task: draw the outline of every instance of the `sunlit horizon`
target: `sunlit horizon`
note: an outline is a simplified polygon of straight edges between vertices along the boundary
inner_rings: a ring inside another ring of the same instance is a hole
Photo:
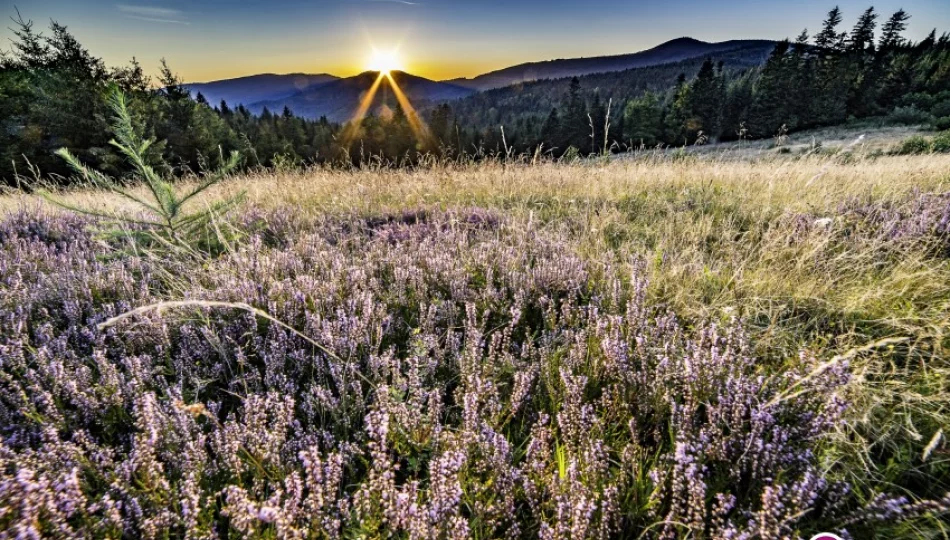
[[[366,71],[369,39],[384,51],[400,43],[398,69],[436,81],[475,76],[522,63],[567,58],[625,54],[646,50],[671,39],[687,36],[710,42],[738,39],[793,39],[805,28],[816,33],[827,10],[840,3],[846,21],[853,21],[871,3],[866,0],[808,0],[799,3],[738,1],[725,4],[685,0],[672,0],[664,5],[630,0],[606,0],[593,11],[587,4],[560,0],[499,0],[477,1],[415,0],[409,3],[392,0],[315,0],[304,3],[297,0],[231,2],[220,0],[187,3],[183,0],[117,0],[116,4],[87,0],[32,0],[17,5],[24,18],[34,21],[38,29],[45,29],[51,19],[67,26],[80,42],[109,66],[122,66],[135,56],[149,74],[156,75],[162,58],[187,82],[204,82],[259,74],[326,73],[345,78]],[[917,41],[936,28],[950,28],[950,4],[934,0],[886,0],[873,3],[883,18],[902,7],[912,15],[906,36]],[[7,50],[12,33],[8,24],[0,26],[0,47]],[[12,4],[7,4],[3,16],[16,16]]]
[[[398,48],[386,49],[380,49],[373,47],[367,66],[370,71],[376,71],[382,74],[388,74],[392,71],[404,71],[403,66],[403,61],[400,56]]]

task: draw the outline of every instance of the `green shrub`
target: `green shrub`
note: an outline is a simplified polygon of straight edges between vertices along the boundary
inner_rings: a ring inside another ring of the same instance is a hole
[[[903,140],[897,151],[898,154],[906,155],[921,154],[929,153],[933,150],[933,146],[930,140],[925,137],[919,135],[915,135]]]
[[[908,94],[901,98],[900,103],[902,107],[911,107],[923,110],[930,110],[933,106],[935,102],[935,98],[929,94],[923,93],[911,93],[913,94]]]
[[[933,127],[939,131],[943,131],[950,130],[950,115],[938,118],[933,122]]]
[[[580,160],[581,156],[580,152],[577,148],[573,146],[569,146],[561,158],[561,161],[567,163],[574,163]]]
[[[932,141],[932,151],[942,153],[950,153],[950,129],[937,135]]]
[[[938,102],[930,109],[930,113],[934,116],[939,118],[944,117],[950,117],[950,99],[946,99]]]
[[[885,119],[886,123],[892,125],[918,125],[927,124],[933,121],[933,116],[930,114],[913,106],[906,107],[896,107]]]

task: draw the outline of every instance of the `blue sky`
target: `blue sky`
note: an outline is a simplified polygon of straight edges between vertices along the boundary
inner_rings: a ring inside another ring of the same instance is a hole
[[[403,69],[435,79],[473,75],[527,61],[633,52],[685,35],[709,41],[743,38],[793,38],[806,26],[813,35],[833,2],[810,0],[791,1],[627,0],[573,1],[555,0],[248,0],[239,2],[220,0],[0,0],[0,14],[14,15],[14,4],[25,17],[44,27],[51,18],[67,25],[86,47],[112,65],[122,64],[135,55],[151,73],[163,56],[188,81],[202,81],[265,72],[328,72],[344,76],[366,70],[373,46],[386,51],[398,46]],[[887,0],[873,3],[884,19],[902,6],[913,16],[906,36],[918,40],[934,28],[950,32],[950,0]],[[869,2],[840,1],[848,30]],[[0,31],[4,49],[9,46],[7,24]]]

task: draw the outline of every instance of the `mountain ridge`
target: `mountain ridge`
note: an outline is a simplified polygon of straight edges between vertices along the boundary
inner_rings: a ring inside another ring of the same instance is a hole
[[[311,119],[326,117],[329,121],[342,122],[352,118],[365,94],[373,85],[379,76],[379,72],[367,71],[354,76],[342,78],[306,89],[280,99],[259,101],[247,107],[255,114],[260,114],[266,108],[271,111],[279,111],[287,106],[295,115]],[[415,107],[420,107],[431,102],[449,101],[473,94],[474,90],[443,82],[436,81],[401,71],[395,70],[389,74]],[[391,108],[395,107],[397,102],[389,78],[384,78],[369,111],[376,114],[384,105]]]
[[[720,42],[707,42],[689,37],[680,37],[639,52],[589,57],[582,57],[529,62],[493,71],[471,78],[456,78],[442,81],[482,91],[509,86],[517,83],[611,72],[675,62],[710,54],[724,52],[749,46],[775,44],[775,40],[759,40],[755,39],[731,40]]]
[[[658,66],[752,48],[769,49],[776,41],[747,39],[718,42],[706,42],[690,37],[681,37],[667,41],[649,49],[633,53],[549,60],[519,64],[470,78],[460,78],[437,81],[399,71],[391,72],[415,106],[464,98],[476,93],[493,91],[519,84],[621,72],[634,69]],[[379,72],[367,71],[350,77],[338,77],[327,73],[316,74],[294,73],[282,75],[267,73],[203,83],[193,83],[184,85],[194,93],[201,92],[212,105],[224,100],[233,105],[242,104],[258,115],[265,108],[275,112],[287,107],[295,114],[310,119],[325,117],[331,121],[347,121],[357,108],[362,94],[372,86]],[[372,104],[370,111],[376,111],[383,102]],[[392,106],[394,102],[390,100],[384,104]],[[382,88],[389,87],[387,80]]]
[[[602,104],[612,100],[615,107],[623,107],[625,101],[639,96],[646,92],[665,92],[674,87],[680,75],[685,76],[687,80],[694,78],[707,59],[722,67],[725,72],[734,74],[763,65],[767,60],[774,46],[768,43],[764,45],[750,45],[723,52],[710,54],[679,61],[613,72],[587,74],[578,76],[583,100],[598,98]],[[458,123],[480,130],[495,128],[499,125],[515,125],[529,116],[542,123],[554,107],[562,103],[572,83],[571,78],[566,78],[545,79],[514,84],[509,86],[477,92],[452,104],[453,112]]]
[[[279,74],[271,73],[262,73],[248,76],[197,83],[190,83],[183,85],[194,94],[201,93],[210,103],[217,105],[222,99],[230,105],[249,104],[260,101],[280,99],[314,86],[338,80],[337,76],[325,73],[314,74],[300,73]]]

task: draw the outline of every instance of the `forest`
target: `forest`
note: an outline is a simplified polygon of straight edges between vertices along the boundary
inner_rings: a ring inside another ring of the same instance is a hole
[[[0,177],[10,186],[25,178],[52,178],[66,183],[69,169],[53,152],[64,147],[92,166],[118,176],[128,173],[115,149],[109,146],[107,97],[114,86],[128,95],[136,127],[143,136],[159,141],[149,150],[156,163],[172,163],[171,175],[184,175],[211,167],[235,149],[245,155],[243,167],[291,167],[307,164],[356,164],[371,158],[395,165],[417,163],[422,155],[479,156],[502,153],[542,153],[578,155],[732,140],[768,138],[803,129],[841,124],[854,119],[878,117],[887,122],[950,128],[950,35],[934,31],[922,41],[912,42],[903,37],[910,15],[901,9],[879,24],[880,14],[868,7],[850,31],[844,30],[841,10],[831,9],[816,35],[804,30],[795,41],[779,41],[770,52],[757,47],[672,64],[557,80],[543,80],[485,92],[453,102],[432,105],[419,111],[428,128],[423,136],[414,135],[407,112],[397,107],[391,114],[366,116],[354,126],[298,118],[288,109],[255,115],[242,106],[208,102],[200,93],[192,96],[172,69],[163,60],[157,80],[152,80],[134,57],[127,66],[109,67],[77,41],[64,25],[52,21],[48,34],[37,30],[32,22],[15,17],[15,39],[0,61]]]

